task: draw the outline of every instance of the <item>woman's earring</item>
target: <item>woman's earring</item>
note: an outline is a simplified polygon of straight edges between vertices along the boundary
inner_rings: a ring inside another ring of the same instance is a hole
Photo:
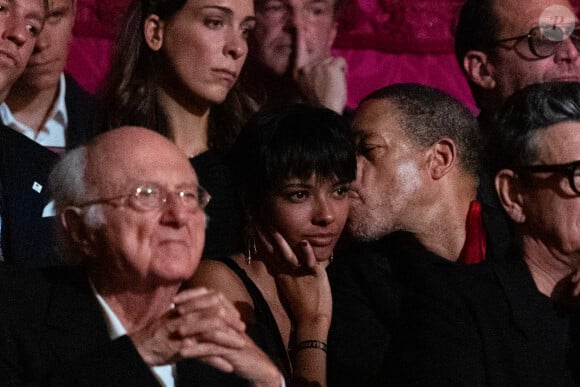
[[[256,246],[255,235],[255,231],[252,225],[252,220],[251,216],[248,220],[246,227],[245,233],[246,249],[247,247],[246,254],[246,264],[249,266],[251,263],[253,254],[255,256],[257,252]]]
[[[251,264],[252,258],[252,254],[256,255],[256,245],[255,240],[252,236],[251,238],[248,242],[246,257],[246,263],[249,267]]]
[[[334,259],[334,255],[332,251],[330,258],[329,259],[330,263],[332,263]]]

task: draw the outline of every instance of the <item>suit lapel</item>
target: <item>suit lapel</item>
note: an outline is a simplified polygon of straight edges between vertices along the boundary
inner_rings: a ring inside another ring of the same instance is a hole
[[[85,273],[79,269],[73,269],[64,273],[51,284],[50,297],[46,318],[46,325],[52,333],[47,336],[50,342],[50,346],[59,360],[71,360],[86,352],[86,348],[96,348],[110,341],[105,321],[99,306],[90,288]]]

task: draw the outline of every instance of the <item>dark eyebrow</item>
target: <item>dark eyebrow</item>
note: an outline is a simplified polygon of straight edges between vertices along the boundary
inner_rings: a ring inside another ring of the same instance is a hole
[[[331,2],[328,0],[311,0],[308,2],[308,6],[309,5],[326,4],[330,6],[332,6]]]
[[[229,15],[233,15],[233,11],[230,8],[221,6],[213,5],[210,5],[202,7],[204,9],[216,9],[220,11]]]
[[[216,9],[228,15],[229,16],[233,16],[233,12],[231,8],[220,6],[214,5],[211,5],[202,7],[204,9]],[[247,16],[244,20],[243,22],[253,21],[257,20],[255,16]]]
[[[290,183],[284,184],[281,188],[281,189],[298,188],[312,188],[312,186],[313,185],[301,182],[299,183]]]
[[[27,19],[32,19],[39,22],[43,26],[46,19],[47,13],[46,14],[47,9],[43,6],[40,11],[33,10],[27,13],[25,17]],[[14,3],[14,0],[5,0],[9,3]]]

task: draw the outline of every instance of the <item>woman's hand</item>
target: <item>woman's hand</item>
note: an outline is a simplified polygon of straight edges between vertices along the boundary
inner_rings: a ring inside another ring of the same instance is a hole
[[[288,307],[296,324],[298,330],[314,328],[318,331],[326,331],[326,336],[330,323],[332,311],[332,296],[326,270],[329,262],[318,262],[311,245],[306,241],[302,241],[299,246],[300,250],[295,253],[280,233],[273,230],[267,238],[263,232],[257,231],[260,241],[268,256],[266,262],[275,279],[281,296]]]

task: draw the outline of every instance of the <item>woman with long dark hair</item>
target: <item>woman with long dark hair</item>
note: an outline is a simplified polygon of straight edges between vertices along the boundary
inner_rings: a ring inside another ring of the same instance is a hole
[[[239,219],[236,210],[231,182],[231,173],[223,161],[223,156],[233,142],[247,114],[252,111],[249,101],[237,88],[237,80],[247,55],[247,36],[255,24],[253,0],[134,0],[129,7],[124,27],[121,32],[109,76],[101,100],[102,127],[106,130],[125,125],[135,125],[150,128],[172,139],[189,156],[201,183],[212,194],[212,201],[207,210],[209,220],[204,256],[231,252],[235,246],[233,238]]]

